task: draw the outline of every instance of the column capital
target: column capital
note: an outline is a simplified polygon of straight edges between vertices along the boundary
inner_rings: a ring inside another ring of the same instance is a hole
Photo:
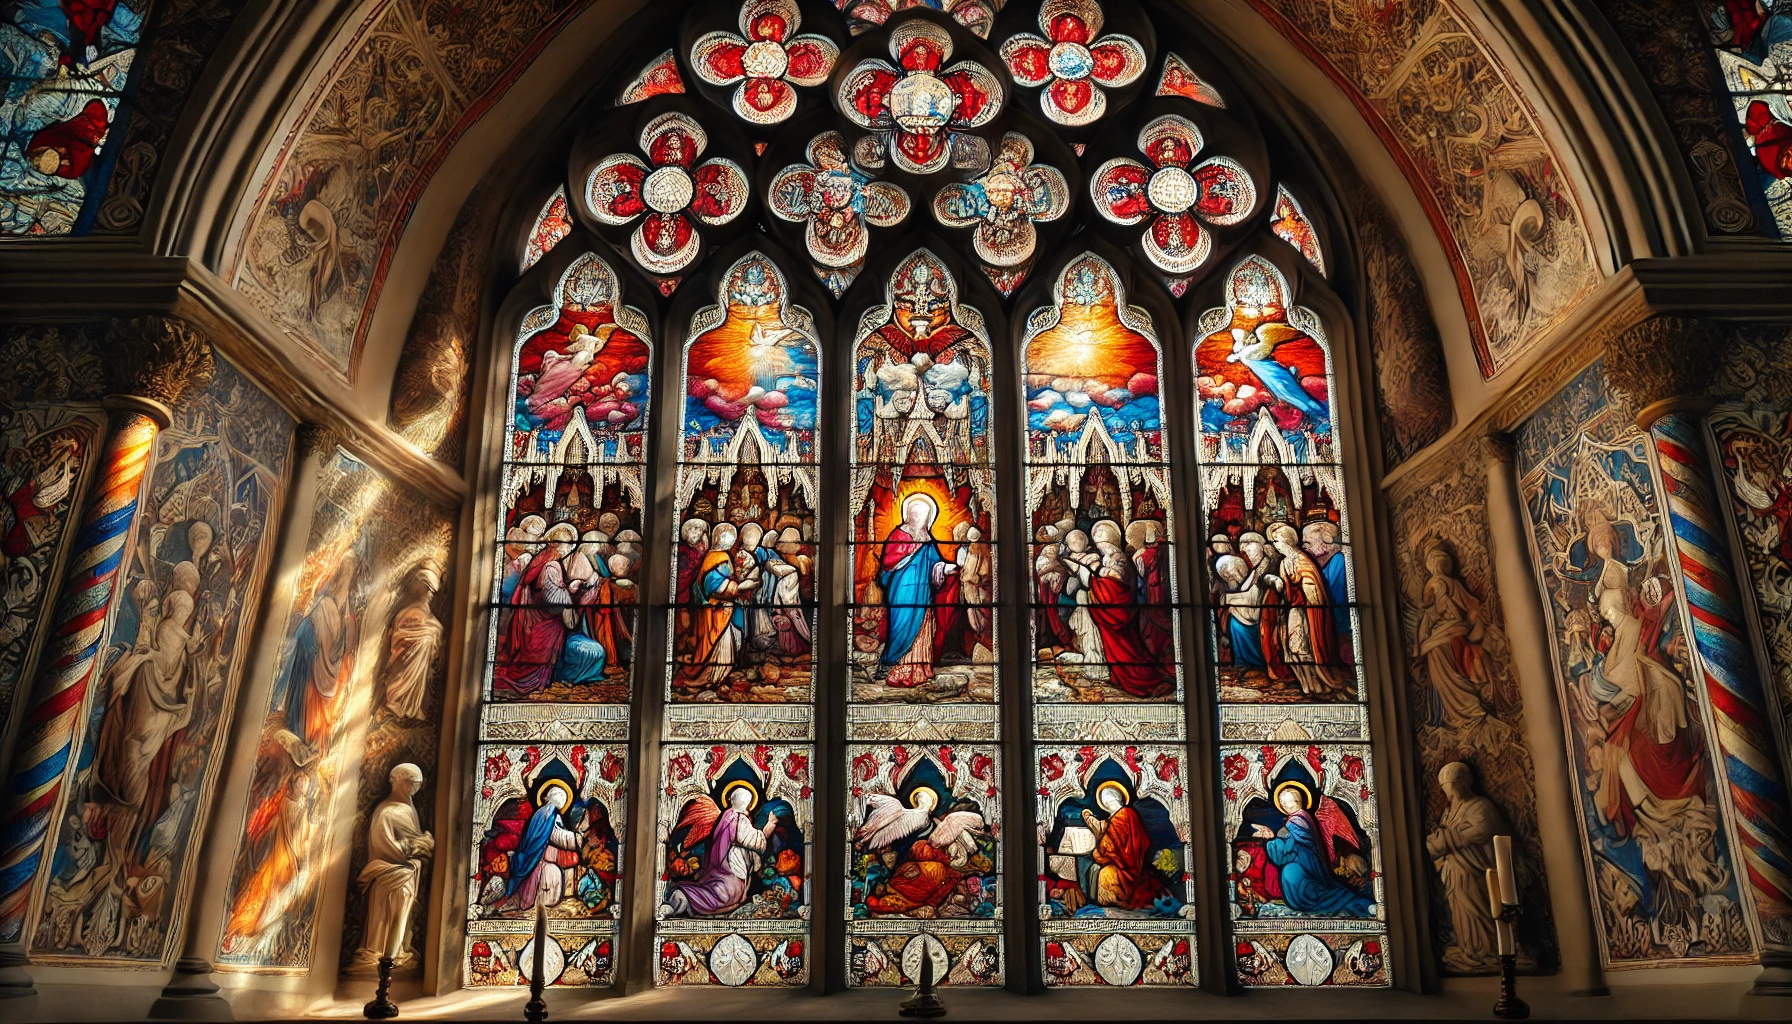
[[[1476,440],[1476,448],[1485,461],[1498,462],[1510,465],[1516,460],[1516,440],[1510,432],[1500,431],[1489,431]]]
[[[329,426],[309,423],[299,425],[296,434],[296,451],[302,460],[314,460],[324,465],[341,443],[341,436]]]
[[[1674,316],[1653,316],[1607,339],[1603,347],[1602,369],[1608,384],[1632,402],[1639,425],[1646,427],[1665,413],[1685,409],[1702,408],[1709,404],[1704,395],[1718,368],[1724,334],[1722,326],[1712,321]]]
[[[145,400],[160,408],[164,426],[169,418],[167,410],[178,404],[189,391],[209,387],[214,373],[213,350],[208,340],[193,326],[180,318],[158,315],[108,320],[105,332],[105,383],[111,398]]]

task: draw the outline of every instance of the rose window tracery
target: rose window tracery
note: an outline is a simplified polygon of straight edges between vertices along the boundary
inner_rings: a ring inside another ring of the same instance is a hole
[[[1048,165],[1034,163],[1034,144],[1019,132],[1006,133],[988,172],[968,183],[947,183],[936,195],[932,207],[937,220],[948,227],[973,228],[972,245],[979,258],[1000,273],[990,275],[1006,295],[1019,281],[999,274],[1024,268],[1034,257],[1037,240],[1036,222],[1051,222],[1063,217],[1070,207],[1070,188],[1062,172]]]
[[[1203,265],[1214,243],[1200,222],[1224,227],[1239,224],[1254,211],[1256,193],[1249,174],[1234,159],[1217,155],[1195,164],[1204,144],[1202,133],[1190,120],[1174,115],[1163,115],[1141,129],[1136,145],[1150,165],[1123,156],[1105,161],[1090,179],[1090,196],[1101,215],[1119,225],[1147,224],[1139,243],[1152,264],[1169,274],[1186,274]]]
[[[946,66],[954,51],[951,36],[942,26],[919,19],[903,22],[890,32],[888,50],[895,63],[876,58],[864,59],[845,76],[837,91],[839,110],[857,126],[875,133],[897,168],[915,174],[929,174],[943,170],[955,160],[961,165],[968,162],[965,150],[969,130],[983,127],[996,119],[1004,107],[1004,87],[992,72],[976,61],[966,60]]]
[[[705,34],[692,47],[691,62],[700,80],[715,86],[735,86],[732,98],[733,109],[743,120],[763,126],[787,120],[797,107],[796,86],[813,87],[826,83],[840,52],[833,41],[819,34],[798,34],[802,19],[795,0],[753,0],[742,5],[739,15],[740,34],[721,31]]]
[[[894,226],[906,218],[912,205],[908,194],[896,184],[874,180],[850,163],[842,133],[829,131],[815,137],[806,148],[809,164],[791,164],[778,173],[770,186],[767,205],[776,216],[787,221],[805,223],[805,243],[808,254],[818,264],[836,298],[849,285],[863,261],[869,245],[868,224],[882,228]]]
[[[1003,43],[999,53],[1017,85],[1042,88],[1041,109],[1053,122],[1072,127],[1088,125],[1100,118],[1108,108],[1105,90],[1129,86],[1143,75],[1149,59],[1141,42],[1125,34],[1100,35],[1105,19],[1100,5],[1093,0],[1049,0],[1039,9],[1038,24],[1044,36],[1018,32]]]
[[[638,144],[648,159],[627,152],[606,157],[590,174],[586,191],[588,209],[602,223],[618,227],[640,220],[630,238],[632,254],[645,269],[657,274],[675,274],[689,266],[697,257],[701,242],[698,225],[723,225],[737,217],[746,206],[750,189],[745,172],[735,161],[720,157],[697,163],[707,145],[707,134],[697,122],[684,114],[669,113],[653,119],[641,132]]]

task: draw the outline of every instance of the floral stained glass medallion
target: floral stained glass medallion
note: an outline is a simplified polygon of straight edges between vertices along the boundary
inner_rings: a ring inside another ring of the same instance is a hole
[[[0,107],[7,129],[0,146],[0,235],[70,235],[91,232],[112,170],[135,83],[131,73],[149,6],[147,2],[74,4],[52,0],[19,0],[6,6],[5,44],[0,45]]]

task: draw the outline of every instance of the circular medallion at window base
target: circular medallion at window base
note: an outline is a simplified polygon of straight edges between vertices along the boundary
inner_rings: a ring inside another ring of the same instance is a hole
[[[1142,974],[1143,958],[1138,946],[1124,935],[1112,934],[1098,944],[1094,952],[1094,961],[1097,974],[1109,985],[1117,987],[1128,987]]]
[[[788,56],[782,44],[767,40],[761,40],[748,46],[742,56],[742,67],[747,77],[754,78],[779,78],[783,76],[788,67]]]
[[[672,213],[684,210],[694,199],[694,184],[688,172],[681,167],[662,167],[654,171],[646,178],[642,188],[643,198],[649,208],[660,213]]]
[[[903,130],[915,133],[927,133],[945,127],[956,107],[957,98],[951,88],[935,76],[925,73],[915,73],[898,80],[890,90],[889,108],[894,119]]]
[[[1301,934],[1291,940],[1284,954],[1284,961],[1287,972],[1298,984],[1311,987],[1320,985],[1329,979],[1333,972],[1335,964],[1332,952],[1323,940],[1311,934]]]
[[[1092,54],[1087,47],[1082,44],[1073,42],[1061,42],[1053,46],[1049,53],[1047,62],[1050,70],[1057,78],[1069,80],[1079,80],[1091,76],[1094,67]]]
[[[1184,212],[1194,205],[1199,195],[1199,188],[1193,177],[1185,170],[1179,167],[1171,166],[1158,169],[1149,180],[1146,191],[1147,199],[1159,211],[1172,214]]]
[[[757,971],[759,963],[758,953],[751,941],[738,933],[731,933],[717,941],[709,954],[708,967],[720,983],[729,987],[739,987],[750,981]]]
[[[931,935],[916,935],[906,943],[901,954],[901,971],[910,982],[919,984],[922,955],[927,955],[932,961],[934,969],[933,975],[935,984],[943,983],[950,968],[950,955],[941,941]]]

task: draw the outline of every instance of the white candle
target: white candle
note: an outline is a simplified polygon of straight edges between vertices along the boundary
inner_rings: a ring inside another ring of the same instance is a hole
[[[1502,912],[1502,907],[1499,892],[1499,888],[1496,870],[1490,868],[1485,871],[1485,879],[1490,917],[1497,921]]]
[[[1490,913],[1494,921],[1496,932],[1497,953],[1502,956],[1515,954],[1515,938],[1511,924],[1500,920],[1503,910],[1499,875],[1495,869],[1486,869],[1485,876]]]
[[[1512,837],[1505,835],[1495,835],[1492,840],[1499,883],[1499,893],[1502,904],[1515,905],[1519,902],[1517,892],[1515,874],[1512,855]]]

